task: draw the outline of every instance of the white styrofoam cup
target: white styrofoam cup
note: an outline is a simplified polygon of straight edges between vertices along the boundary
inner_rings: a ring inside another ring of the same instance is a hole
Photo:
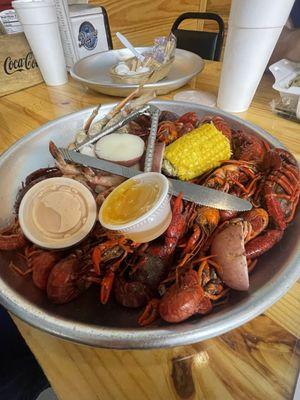
[[[228,32],[224,56],[217,102],[217,106],[222,109],[229,112],[242,112],[248,109],[254,96],[255,92],[276,44],[295,0],[233,0],[231,7]]]
[[[237,27],[248,28],[268,28],[283,27],[287,20],[295,0],[232,0],[229,21],[229,25],[233,25]]]
[[[27,39],[35,57],[42,75],[47,85],[54,86],[65,84],[68,80],[64,55],[60,36],[59,32],[55,6],[52,0],[29,1],[21,0],[16,0],[11,3],[23,27],[25,35]]]
[[[263,30],[234,28],[230,27],[228,31],[227,45],[225,51],[220,83],[217,102],[218,107],[229,112],[241,112],[246,111],[249,107],[272,52],[275,45],[281,32],[282,28],[275,28]]]

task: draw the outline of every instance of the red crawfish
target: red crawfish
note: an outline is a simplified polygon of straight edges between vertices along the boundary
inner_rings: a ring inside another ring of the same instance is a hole
[[[182,254],[178,266],[183,266],[197,254],[205,245],[207,240],[212,234],[217,227],[219,223],[220,218],[220,214],[219,210],[210,207],[206,207],[194,206],[189,222],[189,231],[181,241],[179,246],[183,248]]]
[[[276,148],[267,152],[263,162],[262,167],[265,172],[265,178],[260,187],[261,191],[257,191],[256,197],[261,196],[270,216],[271,216],[279,230],[284,230],[294,217],[300,194],[300,174],[298,165],[296,160],[287,150]]]
[[[48,279],[51,271],[58,261],[63,258],[61,252],[49,251],[40,249],[33,246],[25,249],[25,255],[27,260],[28,270],[25,272],[32,272],[32,276],[33,282],[38,288],[45,291],[47,286]]]
[[[57,304],[64,304],[78,297],[78,296],[89,288],[92,282],[99,283],[100,281],[93,272],[90,252],[86,249],[82,250],[76,250],[64,258],[58,261],[52,268],[48,277],[46,291],[47,291],[47,295],[50,301]]]
[[[228,122],[221,117],[219,116],[206,116],[204,117],[203,117],[200,123],[202,124],[207,123],[213,123],[214,126],[220,131],[231,141],[232,135],[232,131],[230,126]]]
[[[23,233],[20,227],[18,220],[15,220],[13,223],[0,231],[0,250],[8,251],[21,249],[26,246],[28,242]]]
[[[184,209],[182,195],[179,195],[172,204],[172,219],[170,225],[161,238],[149,244],[140,247],[135,253],[130,263],[130,268],[121,276],[117,276],[117,283],[114,289],[115,298],[121,304],[128,307],[139,307],[145,305],[150,298],[154,296],[160,283],[166,276],[169,270],[172,265],[172,261],[175,250],[180,239],[186,231],[190,213],[190,207],[188,206]]]
[[[176,120],[171,120],[167,121],[165,120],[159,123],[157,134],[157,140],[166,144],[167,145],[171,143],[183,135],[191,131],[196,128],[199,124],[199,119],[195,112],[188,112]]]
[[[233,154],[233,158],[237,160],[251,161],[255,162],[262,161],[266,153],[270,147],[268,143],[254,134],[252,134],[243,130],[233,130],[232,133],[231,145]]]
[[[178,273],[177,278],[173,278],[174,283],[166,289],[161,299],[155,298],[148,303],[143,313],[139,319],[139,324],[145,327],[159,318],[171,323],[177,323],[185,320],[196,314],[208,314],[212,309],[214,302],[219,301],[227,295],[228,291],[221,279],[221,269],[220,265],[209,257],[202,257],[194,261],[184,268],[177,270]]]
[[[112,235],[108,234],[105,241],[104,241],[95,247],[92,252],[92,260],[95,274],[102,277],[100,295],[100,300],[102,304],[106,304],[109,299],[113,286],[117,272],[124,259],[126,258],[128,254],[133,252],[135,248],[139,246],[139,244],[133,242],[120,235]]]

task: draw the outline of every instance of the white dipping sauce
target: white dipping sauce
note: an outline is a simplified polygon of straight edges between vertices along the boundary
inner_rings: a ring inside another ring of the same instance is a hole
[[[19,214],[20,225],[26,237],[31,241],[39,246],[54,249],[67,248],[77,243],[87,236],[95,223],[97,211],[96,203],[92,194],[83,184],[74,180],[67,178],[50,178],[36,184],[25,194],[20,205]]]

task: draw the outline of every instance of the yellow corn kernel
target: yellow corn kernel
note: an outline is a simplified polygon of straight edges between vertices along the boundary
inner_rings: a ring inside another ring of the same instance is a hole
[[[206,123],[184,135],[166,147],[164,157],[163,168],[166,173],[172,176],[176,176],[183,180],[189,180],[199,176],[207,171],[220,165],[221,161],[230,159],[231,153],[229,140],[211,123]]]

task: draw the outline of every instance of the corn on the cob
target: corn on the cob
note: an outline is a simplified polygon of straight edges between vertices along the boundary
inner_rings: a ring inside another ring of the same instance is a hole
[[[206,123],[184,135],[168,146],[166,148],[164,156],[163,168],[166,173],[172,176],[176,176],[183,180],[189,180],[201,175],[207,171],[220,165],[220,161],[227,160],[230,158],[231,154],[229,140],[212,124]]]

